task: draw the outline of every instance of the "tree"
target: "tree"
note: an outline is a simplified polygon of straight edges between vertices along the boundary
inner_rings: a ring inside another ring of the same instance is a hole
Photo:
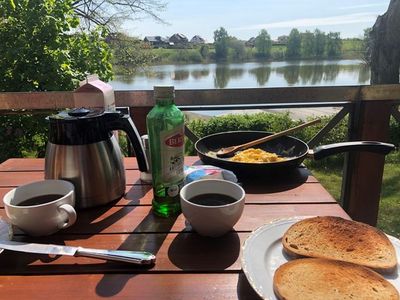
[[[201,45],[200,50],[199,48],[199,52],[203,59],[207,60],[209,55],[209,46],[205,44],[206,45]]]
[[[214,31],[214,38],[215,54],[216,60],[226,60],[228,55],[228,48],[229,36],[225,28],[221,27],[218,30]]]
[[[322,32],[318,29],[317,28],[314,32],[314,52],[317,57],[321,57],[324,56],[325,51],[326,37],[324,32]]]
[[[165,23],[157,14],[156,12],[164,10],[167,4],[160,0],[123,0],[119,1],[109,0],[76,0],[78,1],[73,1],[72,6],[76,15],[81,19],[88,29],[94,26],[104,26],[108,31],[113,32],[117,29],[121,21],[130,20],[138,20],[146,16],[150,16],[157,22]]]
[[[239,61],[244,59],[246,54],[244,42],[237,39],[238,38],[231,37],[229,38],[228,47],[228,53],[230,48],[231,50],[231,56],[233,59],[234,60]]]
[[[370,33],[369,55],[371,64],[371,84],[394,84],[399,83],[400,51],[400,0],[391,0],[387,10],[383,15],[378,17]]]
[[[301,34],[301,50],[304,57],[310,57],[314,56],[315,52],[314,53],[315,46],[314,35],[312,32],[308,31],[304,32],[306,33]]]
[[[97,73],[104,81],[112,78],[111,63],[111,52],[104,40],[105,32],[101,30],[96,30],[89,32],[71,34],[79,26],[79,20],[74,13],[71,0],[48,0],[36,1],[23,0],[19,1],[0,1],[0,9],[2,16],[0,27],[0,91],[29,91],[68,90],[73,89],[78,81],[84,79],[86,73]]]
[[[340,56],[341,52],[341,48],[342,42],[340,38],[340,33],[338,32],[330,32],[327,34],[326,41],[326,52],[328,57],[336,57]]]
[[[361,57],[366,64],[369,65],[371,64],[369,53],[370,55],[370,42],[371,44],[370,37],[370,33],[372,29],[371,27],[364,29],[364,31],[362,43],[362,57]]]
[[[114,33],[107,36],[107,41],[111,48],[113,52],[113,64],[114,68],[117,68],[119,73],[127,74],[131,74],[136,71],[139,67],[144,66],[154,61],[156,58],[152,51],[146,51],[150,49],[150,47],[148,44],[136,38],[127,35],[122,33]]]
[[[257,37],[256,36],[255,43],[255,47],[257,50],[258,56],[265,58],[266,58],[270,57],[271,53],[272,43],[270,36],[267,31],[268,30],[262,29]]]
[[[298,30],[299,29],[292,29],[289,35],[287,46],[286,56],[289,58],[296,58],[300,57],[301,45],[301,36]]]

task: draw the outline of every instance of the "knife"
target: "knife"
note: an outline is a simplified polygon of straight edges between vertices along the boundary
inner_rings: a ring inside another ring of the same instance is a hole
[[[151,253],[143,251],[110,250],[96,249],[49,244],[27,243],[3,240],[0,240],[0,248],[14,251],[32,253],[56,255],[78,256],[95,258],[107,260],[125,262],[144,265],[154,264],[156,257]]]

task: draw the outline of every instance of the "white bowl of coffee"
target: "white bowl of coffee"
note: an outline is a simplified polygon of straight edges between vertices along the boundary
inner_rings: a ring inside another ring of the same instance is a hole
[[[245,192],[241,186],[234,182],[218,179],[201,179],[203,180],[194,181],[184,186],[180,193],[180,201],[183,214],[194,230],[203,236],[216,237],[221,236],[230,231],[240,218],[242,214],[245,202]]]
[[[60,180],[42,180],[20,186],[8,192],[3,199],[7,216],[11,223],[30,235],[37,236],[42,236],[49,235],[56,232],[61,229],[66,228],[74,224],[76,220],[76,212],[74,208],[75,202],[75,198],[74,185],[68,181]]]

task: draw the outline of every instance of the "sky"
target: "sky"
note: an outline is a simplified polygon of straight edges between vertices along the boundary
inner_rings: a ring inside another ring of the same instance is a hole
[[[266,29],[273,40],[282,35],[289,35],[291,28],[296,28],[301,32],[308,30],[313,31],[317,28],[324,32],[340,32],[342,38],[355,37],[362,37],[364,28],[372,27],[378,16],[384,14],[388,7],[390,0],[203,0],[199,1],[191,0],[162,0],[167,4],[165,10],[155,13],[168,24],[161,24],[149,17],[138,20],[124,22],[122,26],[123,31],[131,36],[135,36],[142,39],[146,36],[158,35],[163,36],[170,36],[176,33],[184,34],[189,40],[195,35],[199,35],[209,42],[213,42],[213,32],[221,27],[226,29],[229,35],[244,40],[257,36],[261,29]]]

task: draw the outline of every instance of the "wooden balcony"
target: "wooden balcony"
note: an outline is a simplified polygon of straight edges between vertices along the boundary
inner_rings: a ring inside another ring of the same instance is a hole
[[[315,145],[321,137],[327,134],[344,116],[349,115],[349,127],[348,141],[373,140],[385,142],[389,142],[389,120],[392,115],[399,123],[400,119],[398,108],[400,101],[400,85],[378,85],[374,86],[348,86],[273,88],[190,90],[176,90],[176,102],[183,110],[234,109],[261,109],[313,107],[341,107],[340,111],[332,119],[309,143],[311,147]],[[376,154],[359,152],[347,154],[344,168],[341,199],[345,209],[353,219],[376,225],[384,165],[384,156]],[[27,110],[58,110],[74,107],[72,92],[40,92],[22,93],[0,93],[0,113],[23,113]],[[145,117],[154,104],[151,90],[147,91],[115,91],[116,107],[130,107],[130,113],[140,133],[145,133]]]

